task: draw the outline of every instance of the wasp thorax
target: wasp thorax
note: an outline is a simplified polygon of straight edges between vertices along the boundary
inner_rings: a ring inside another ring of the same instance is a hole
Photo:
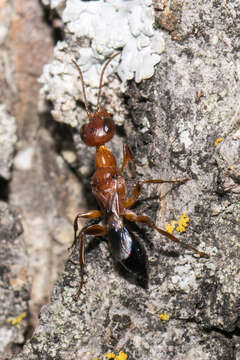
[[[80,135],[84,143],[89,146],[98,146],[103,145],[109,141],[111,140],[115,133],[115,126],[114,122],[111,117],[106,111],[102,110],[99,111],[94,113],[94,114],[90,120],[89,123],[82,126]]]

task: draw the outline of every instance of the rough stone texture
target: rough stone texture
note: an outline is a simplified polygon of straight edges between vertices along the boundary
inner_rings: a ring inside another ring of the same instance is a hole
[[[46,131],[42,130],[39,133],[38,143],[28,149],[33,151],[28,168],[22,168],[19,158],[26,156],[25,151],[19,152],[15,162],[15,170],[11,187],[11,202],[20,207],[23,214],[23,224],[25,232],[25,238],[30,256],[29,259],[30,270],[32,277],[31,311],[32,317],[32,325],[36,326],[38,313],[41,307],[48,299],[49,293],[56,279],[58,274],[63,268],[67,254],[66,250],[72,240],[73,233],[72,228],[72,221],[78,208],[80,187],[76,180],[75,176],[68,170],[62,157],[56,155],[53,142],[49,135]],[[28,179],[27,185],[25,182],[26,176]],[[23,162],[26,166],[27,161]],[[30,192],[31,188],[35,190]]]
[[[0,54],[0,85],[1,83],[0,92],[0,150],[1,148],[0,157],[0,179],[4,179],[1,183],[3,187],[4,182],[9,180],[11,176],[11,169],[13,160],[14,152],[16,148],[17,137],[16,136],[16,122],[14,117],[11,112],[11,100],[16,89],[15,88],[13,78],[11,63],[11,59],[9,57],[9,50],[8,37],[11,25],[12,11],[13,6],[9,2],[1,1],[0,4]],[[2,193],[4,192],[2,188]],[[3,194],[1,194],[2,198]]]
[[[14,290],[9,286],[9,297],[6,291],[8,285],[0,289],[0,295],[4,302],[0,341],[1,359],[9,359],[11,352],[17,353],[37,323],[39,310],[47,301],[59,272],[62,271],[67,253],[66,249],[72,240],[72,220],[81,204],[80,196],[81,192],[81,186],[77,178],[66,165],[64,159],[57,153],[58,143],[48,134],[52,131],[56,140],[59,131],[64,131],[65,137],[63,154],[69,159],[73,159],[73,154],[64,130],[49,126],[49,114],[43,114],[39,119],[38,108],[38,97],[40,85],[38,79],[42,71],[43,64],[50,60],[53,46],[53,30],[47,25],[43,9],[38,1],[16,0],[12,1],[0,1],[0,81],[1,85],[0,98],[0,141],[1,145],[0,166],[0,198],[10,202],[12,207],[17,209],[20,216],[24,234],[21,240],[26,251],[29,278],[32,286],[27,289],[30,293]],[[7,318],[16,318],[27,309],[27,315],[21,323],[19,328],[6,322]],[[12,262],[9,276],[17,278],[18,274],[13,273],[18,269],[18,255],[10,257]],[[2,245],[1,250],[1,266],[8,265],[7,253]],[[8,245],[17,252],[13,239]],[[0,217],[0,233],[5,229],[3,224]],[[12,168],[14,149],[16,154]],[[22,251],[19,244],[19,258]],[[3,274],[4,278],[7,282],[8,277]],[[14,215],[10,215],[9,223]]]
[[[1,304],[0,311],[0,359],[10,359],[12,355],[19,351],[21,346],[25,340],[25,334],[28,324],[27,318],[28,308],[28,304],[30,296],[30,283],[28,278],[29,274],[28,269],[28,259],[22,233],[23,232],[22,225],[19,218],[19,214],[5,203],[0,200],[0,245],[1,249],[0,256],[0,300]],[[17,322],[13,321],[22,315],[22,321]]]
[[[43,114],[39,119],[38,108],[38,98],[40,86],[38,79],[42,71],[43,64],[50,60],[53,44],[51,30],[44,21],[43,9],[38,1],[28,1],[22,0],[13,2],[13,13],[10,31],[10,40],[12,51],[11,56],[15,72],[14,80],[18,91],[11,106],[17,122],[19,138],[17,155],[15,159],[9,196],[10,202],[19,208],[22,214],[25,240],[29,254],[29,270],[32,280],[32,284],[30,308],[30,323],[32,327],[36,326],[39,311],[42,305],[45,304],[51,292],[52,286],[63,266],[67,247],[72,238],[72,220],[78,208],[81,204],[78,197],[81,192],[81,188],[76,178],[66,165],[64,159],[55,151],[58,146],[49,134],[52,131],[56,139],[59,129],[48,126],[49,115]],[[68,142],[65,131],[65,137],[64,144]],[[68,145],[68,155],[72,150]],[[43,130],[45,124],[47,129]]]
[[[128,359],[225,359],[236,359],[240,357],[239,340],[240,269],[239,262],[239,225],[240,215],[239,192],[239,79],[240,75],[239,46],[239,23],[240,9],[236,2],[224,2],[212,1],[200,3],[172,1],[168,7],[164,1],[156,9],[157,25],[165,30],[166,50],[153,78],[137,86],[133,81],[128,88],[128,103],[131,119],[127,119],[125,126],[127,141],[133,151],[136,161],[137,174],[139,178],[189,178],[188,182],[180,186],[151,186],[145,189],[143,195],[147,200],[139,203],[136,213],[145,213],[155,218],[159,203],[159,199],[148,198],[160,192],[160,206],[156,220],[161,227],[184,212],[190,217],[190,225],[185,235],[177,234],[181,239],[209,253],[210,259],[199,259],[189,251],[161,237],[154,232],[145,232],[145,246],[148,252],[150,278],[148,291],[144,290],[126,281],[115,270],[105,242],[92,242],[87,252],[86,283],[78,302],[73,300],[79,281],[78,267],[69,260],[66,264],[64,272],[56,284],[49,305],[42,307],[39,324],[32,338],[15,359],[82,359],[91,360],[96,356],[101,360],[107,351],[117,353],[121,350],[128,354]],[[76,134],[74,138],[78,156],[80,148],[84,149],[82,155],[88,162],[92,159]],[[163,321],[160,316],[166,312],[170,320]],[[77,250],[72,254],[72,261],[78,261]],[[222,142],[214,143],[222,137]],[[69,39],[71,46],[75,43]],[[77,171],[81,172],[77,163]]]
[[[6,106],[2,104],[0,106],[0,146],[1,150],[0,157],[0,177],[4,178],[5,180],[9,180],[11,173],[11,168],[13,161],[14,152],[16,145],[17,140],[16,133],[16,125],[15,118],[11,116],[6,110]]]

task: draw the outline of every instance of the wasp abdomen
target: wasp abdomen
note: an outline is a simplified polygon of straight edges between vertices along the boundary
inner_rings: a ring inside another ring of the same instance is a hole
[[[115,260],[118,261],[126,260],[130,255],[132,250],[133,242],[132,238],[126,227],[122,227],[120,228],[111,228],[108,234],[108,238],[110,250]]]
[[[148,276],[147,269],[147,258],[145,250],[138,240],[131,234],[129,232],[126,227],[119,228],[121,229],[113,228],[108,232],[108,239],[110,250],[114,259],[123,266],[125,270],[134,275],[135,279],[136,277],[140,286],[147,287]]]

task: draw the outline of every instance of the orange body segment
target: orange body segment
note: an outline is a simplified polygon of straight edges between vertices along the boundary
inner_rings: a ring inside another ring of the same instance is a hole
[[[116,169],[117,165],[116,160],[114,156],[110,150],[105,146],[100,146],[97,150],[95,156],[94,163],[95,161],[95,168],[112,167]]]

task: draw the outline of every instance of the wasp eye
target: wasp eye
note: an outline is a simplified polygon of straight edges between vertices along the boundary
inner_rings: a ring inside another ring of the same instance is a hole
[[[105,133],[107,133],[111,132],[113,127],[113,123],[112,119],[105,119],[104,122],[103,129]]]
[[[82,126],[80,130],[80,136],[83,142],[85,142],[85,139],[84,141],[86,134],[86,124]]]

